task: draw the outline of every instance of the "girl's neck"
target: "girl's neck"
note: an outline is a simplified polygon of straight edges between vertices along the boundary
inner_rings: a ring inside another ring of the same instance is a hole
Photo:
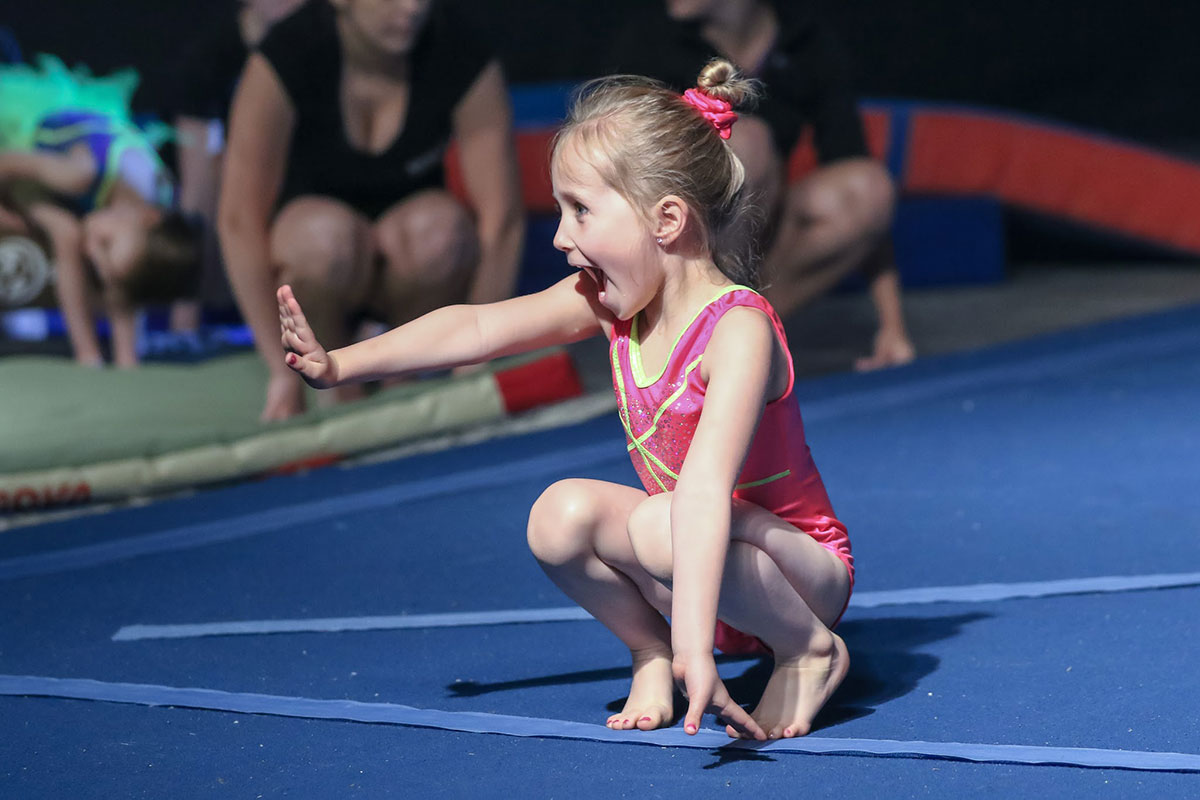
[[[667,269],[662,289],[641,313],[643,337],[663,335],[673,339],[686,327],[700,310],[723,288],[734,284],[717,267],[711,258],[680,259],[678,263]]]

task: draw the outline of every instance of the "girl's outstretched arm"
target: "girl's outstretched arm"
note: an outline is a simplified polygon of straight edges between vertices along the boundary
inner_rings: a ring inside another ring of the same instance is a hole
[[[673,569],[672,639],[675,676],[688,693],[689,705],[684,730],[695,731],[705,710],[719,711],[738,727],[748,729],[757,739],[766,736],[746,712],[730,699],[716,671],[713,652],[718,600],[730,538],[733,490],[766,402],[781,393],[776,339],[771,321],[758,310],[732,309],[720,320],[705,351],[700,374],[707,384],[703,412],[676,485],[671,506]]]
[[[610,321],[596,300],[594,283],[577,273],[543,291],[485,305],[457,305],[442,307],[378,336],[327,353],[308,324],[289,286],[282,286],[277,293],[285,363],[313,387],[322,388],[474,363],[546,346],[581,340],[606,329]]]

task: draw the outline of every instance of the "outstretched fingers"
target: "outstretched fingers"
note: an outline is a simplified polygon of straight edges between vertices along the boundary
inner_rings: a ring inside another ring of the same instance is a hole
[[[277,290],[277,298],[282,336],[282,341],[285,351],[302,353],[305,345],[315,344],[315,338],[301,308],[292,291],[290,286],[284,285]]]
[[[287,366],[300,375],[311,385],[317,388],[325,388],[335,382],[330,379],[329,356],[316,338],[290,286],[284,285],[277,290],[277,299],[281,332],[281,341],[285,354],[284,359]]]

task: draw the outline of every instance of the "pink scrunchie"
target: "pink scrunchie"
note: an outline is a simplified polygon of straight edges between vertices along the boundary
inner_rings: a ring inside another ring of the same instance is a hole
[[[738,116],[732,109],[732,105],[728,101],[711,96],[698,89],[688,89],[683,95],[683,99],[695,108],[711,123],[722,139],[729,139],[731,135],[731,129]]]

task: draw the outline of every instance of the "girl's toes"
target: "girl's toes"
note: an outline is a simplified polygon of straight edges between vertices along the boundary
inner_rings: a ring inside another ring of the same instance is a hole
[[[787,738],[801,737],[807,735],[811,729],[810,725],[799,723],[793,723],[785,728],[782,735]]]

